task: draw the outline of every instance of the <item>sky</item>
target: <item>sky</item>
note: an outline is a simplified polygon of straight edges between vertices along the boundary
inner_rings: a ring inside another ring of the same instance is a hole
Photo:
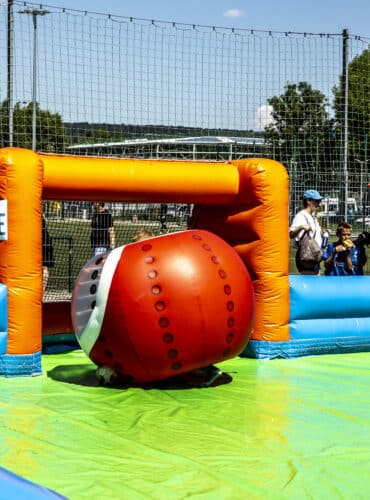
[[[103,2],[99,0],[46,0],[42,5],[71,8],[79,10],[147,19],[214,26],[220,26],[261,30],[306,32],[315,33],[341,33],[344,28],[348,28],[351,34],[370,38],[370,0],[258,0],[187,0],[183,1],[175,0],[107,0]]]
[[[261,130],[272,121],[269,98],[283,94],[287,82],[307,81],[328,98],[329,106],[342,68],[342,30],[348,28],[352,36],[349,55],[351,59],[367,48],[370,41],[370,0],[352,0],[351,4],[342,0],[254,0],[165,0],[46,0],[41,4],[32,3],[51,11],[56,7],[59,15],[38,17],[38,97],[41,105],[62,115],[65,121],[86,121],[100,123],[162,124],[245,130]],[[31,98],[32,64],[32,18],[17,15],[21,2],[17,0],[15,10],[15,19],[18,24],[15,88],[15,100],[27,103]],[[73,9],[81,12],[100,13],[104,16],[64,15],[60,8]],[[236,31],[207,28],[198,30],[192,26],[234,27]],[[338,36],[301,36],[293,33],[329,34]],[[149,22],[126,22],[127,18],[150,20]],[[170,22],[164,26],[151,20]],[[114,16],[124,16],[120,23]],[[0,87],[6,88],[6,82],[0,83]],[[191,25],[183,29],[181,23]]]

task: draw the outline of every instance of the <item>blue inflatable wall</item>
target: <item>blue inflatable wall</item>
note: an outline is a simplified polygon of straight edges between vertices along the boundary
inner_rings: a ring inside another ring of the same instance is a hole
[[[265,359],[278,358],[286,358],[300,356],[333,353],[359,352],[370,351],[370,277],[366,276],[336,277],[292,275],[289,277],[290,287],[290,320],[289,324],[291,340],[283,342],[251,341],[243,355]]]
[[[0,498],[6,500],[67,500],[66,498],[51,490],[26,480],[23,478],[13,473],[2,468],[0,468]]]
[[[6,286],[0,283],[0,356],[6,354],[7,348],[8,326],[7,300],[8,291]]]

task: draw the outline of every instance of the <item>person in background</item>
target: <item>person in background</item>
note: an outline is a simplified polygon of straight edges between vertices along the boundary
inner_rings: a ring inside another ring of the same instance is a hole
[[[289,235],[291,240],[293,240],[293,247],[298,249],[300,240],[303,236],[305,232],[308,232],[317,242],[320,247],[322,246],[322,231],[319,223],[316,217],[316,212],[321,202],[322,197],[318,191],[313,189],[311,189],[304,192],[303,197],[303,209],[298,212],[294,217],[291,225],[289,229]],[[298,272],[302,274],[318,275],[320,272],[320,264],[317,264],[313,270],[306,270],[301,267],[297,258],[298,252],[296,255],[296,264]]]
[[[336,233],[338,240],[328,244],[323,253],[323,258],[326,276],[352,276],[362,272],[363,275],[363,267],[366,262],[366,255],[363,246],[357,245],[350,239],[352,232],[352,226],[347,222],[342,222],[338,224]]]
[[[142,228],[136,232],[132,238],[131,242],[138,242],[155,236],[154,232],[151,229],[147,228]]]
[[[353,242],[355,246],[355,250],[353,254],[352,260],[354,268],[354,275],[364,275],[364,267],[367,261],[366,251],[364,247],[370,245],[370,233],[365,231],[358,235],[358,236]]]
[[[113,218],[110,212],[106,210],[104,202],[93,202],[94,210],[91,223],[91,240],[92,256],[94,257],[115,248],[115,233],[113,223]]]
[[[52,240],[48,231],[44,217],[42,217],[42,266],[43,288],[43,293],[45,292],[49,277],[49,268],[54,267],[54,256]]]

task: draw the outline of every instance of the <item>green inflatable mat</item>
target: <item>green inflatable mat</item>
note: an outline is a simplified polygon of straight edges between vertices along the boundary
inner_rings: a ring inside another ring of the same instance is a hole
[[[231,499],[312,498],[316,499],[370,498],[370,353],[309,357],[286,360],[263,361],[237,358],[217,365],[227,374],[207,388],[199,388],[200,376],[185,376],[144,387],[110,388],[97,386],[94,367],[80,350],[65,354],[43,356],[44,375],[34,378],[0,379],[1,445],[1,466],[27,479],[52,489],[72,500],[161,499]]]

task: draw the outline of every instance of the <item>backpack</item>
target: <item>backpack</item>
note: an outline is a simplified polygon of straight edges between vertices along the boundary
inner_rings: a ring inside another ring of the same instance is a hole
[[[306,232],[302,237],[299,242],[297,253],[297,259],[299,263],[300,267],[306,270],[313,270],[316,265],[320,263],[322,255],[322,250],[316,240],[310,234]]]

